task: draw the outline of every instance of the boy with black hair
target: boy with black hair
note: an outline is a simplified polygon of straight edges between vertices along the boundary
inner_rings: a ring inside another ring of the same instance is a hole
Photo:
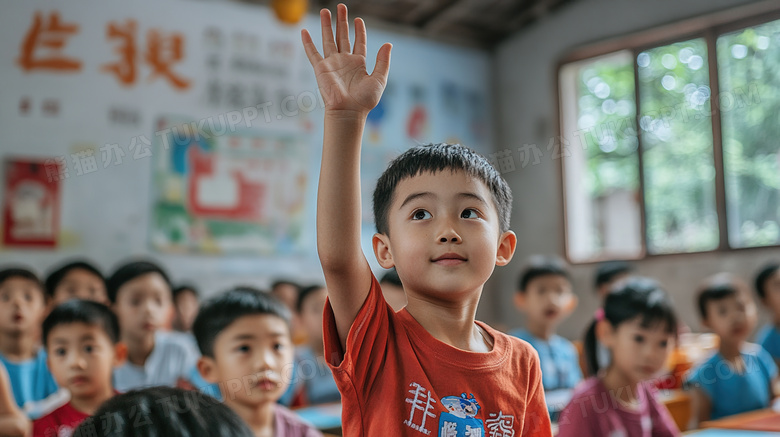
[[[515,306],[526,315],[526,327],[514,330],[510,334],[526,341],[534,347],[539,355],[543,384],[548,400],[548,408],[555,419],[569,400],[571,391],[583,378],[579,365],[579,358],[577,350],[571,342],[555,333],[556,329],[560,322],[570,315],[578,301],[573,293],[570,277],[565,265],[561,260],[551,257],[534,257],[521,274],[514,300]],[[554,397],[554,402],[550,401]]]
[[[55,408],[60,402],[57,385],[46,364],[46,352],[40,345],[41,322],[45,313],[45,300],[43,288],[37,276],[28,269],[20,268],[8,268],[0,272],[0,361],[6,367],[16,403],[31,419],[35,419]]]
[[[119,321],[122,342],[127,345],[127,360],[114,371],[115,388],[121,392],[137,388],[160,385],[190,387],[190,377],[195,370],[198,354],[195,346],[190,338],[183,334],[164,331],[170,318],[172,307],[172,293],[169,278],[161,267],[151,261],[133,261],[120,265],[108,280],[108,296]]]
[[[195,287],[188,285],[182,285],[173,289],[173,302],[175,311],[173,323],[173,328],[179,332],[190,333],[194,320],[197,315],[199,303],[199,294]]]
[[[239,437],[253,437],[253,433],[236,413],[212,397],[195,391],[160,386],[139,390],[135,390],[116,396],[102,405],[95,415],[82,422],[74,433],[74,437]]]
[[[624,261],[606,261],[598,264],[594,280],[594,284],[598,297],[603,301],[613,285],[617,282],[627,277],[633,272],[634,268],[628,263]]]
[[[775,394],[773,387],[777,382],[778,369],[768,352],[758,345],[745,342],[757,323],[756,307],[746,283],[729,274],[719,274],[707,279],[697,295],[697,304],[703,325],[719,337],[718,351],[711,357],[690,371],[685,385],[693,390],[696,408],[694,414],[699,422],[768,407]]]
[[[59,385],[70,392],[70,402],[33,422],[33,437],[47,437],[51,436],[68,437],[81,421],[94,414],[101,404],[116,394],[112,382],[113,369],[125,359],[126,349],[120,341],[119,325],[115,314],[105,305],[89,300],[71,299],[54,308],[43,322],[43,341],[48,353],[48,365]]]
[[[766,349],[778,365],[780,365],[780,263],[774,262],[767,264],[760,269],[755,279],[755,289],[762,303],[771,314],[772,320],[773,321],[762,327],[757,336],[757,343]]]
[[[49,274],[45,282],[45,288],[51,308],[69,299],[76,298],[87,299],[105,304],[109,304],[106,288],[106,282],[102,273],[91,263],[84,260],[73,260],[59,267]]]
[[[484,157],[460,145],[439,144],[412,148],[394,160],[377,182],[373,202],[377,231],[372,241],[377,260],[384,269],[396,267],[408,298],[407,307],[396,313],[387,303],[363,253],[361,242],[360,145],[368,113],[377,105],[387,82],[391,45],[386,43],[379,50],[373,74],[366,73],[366,34],[364,21],[356,18],[354,50],[350,45],[346,5],[339,4],[334,38],[329,10],[320,11],[324,54],[320,54],[307,30],[302,31],[303,44],[325,102],[325,124],[317,209],[317,246],[329,294],[324,323],[325,353],[342,394],[344,436],[427,435],[453,436],[501,434],[518,436],[551,434],[537,355],[528,344],[474,320],[482,289],[496,266],[507,265],[515,251],[516,237],[509,229],[511,191],[501,176]]]
[[[276,403],[288,387],[293,363],[293,347],[290,330],[290,312],[281,302],[268,294],[248,287],[240,287],[210,299],[203,304],[193,326],[193,331],[202,355],[197,364],[199,372],[206,381],[218,384],[224,403],[236,412],[249,426],[256,436],[307,437],[322,436],[318,431],[304,423],[284,407]]]

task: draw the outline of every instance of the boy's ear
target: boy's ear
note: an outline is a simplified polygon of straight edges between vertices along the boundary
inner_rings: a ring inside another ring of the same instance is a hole
[[[394,268],[394,262],[389,243],[389,238],[385,235],[377,232],[372,238],[372,245],[376,258],[381,266],[386,269]]]
[[[517,242],[516,234],[512,231],[506,231],[499,237],[498,246],[496,257],[496,265],[501,266],[507,265],[511,260],[515,251]]]
[[[210,383],[215,383],[219,382],[215,360],[213,358],[205,356],[201,356],[197,362],[197,368],[199,372],[203,379]]]
[[[613,344],[614,334],[614,330],[612,326],[608,321],[604,320],[599,320],[596,325],[596,337],[599,341],[601,343],[608,348],[612,348]]]
[[[571,293],[570,294],[570,299],[569,301],[564,308],[563,311],[566,316],[570,315],[577,308],[578,304],[578,298],[575,294]]]
[[[128,353],[128,349],[126,343],[119,341],[115,346],[115,352],[114,367],[118,367],[122,365],[126,361]]]

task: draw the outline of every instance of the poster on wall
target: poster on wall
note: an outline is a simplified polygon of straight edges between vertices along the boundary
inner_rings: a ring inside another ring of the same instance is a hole
[[[61,163],[53,159],[43,160],[7,158],[4,163],[5,167],[4,201],[3,210],[3,245],[11,247],[27,247],[54,248],[57,244],[57,236],[59,231]]]
[[[153,183],[152,245],[160,251],[222,254],[290,255],[300,253],[302,246],[303,219],[309,164],[306,158],[306,139],[297,133],[265,131],[249,131],[218,135],[213,135],[207,130],[200,133],[189,128],[191,124],[171,118],[161,117],[157,124],[158,131],[168,132],[166,136],[157,136],[157,142],[154,146]]]

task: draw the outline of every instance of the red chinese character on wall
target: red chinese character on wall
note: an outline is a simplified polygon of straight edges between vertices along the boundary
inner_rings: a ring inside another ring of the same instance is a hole
[[[20,50],[20,55],[17,62],[25,72],[36,70],[47,70],[63,72],[78,72],[81,68],[81,60],[67,57],[62,52],[66,42],[66,38],[70,37],[78,33],[80,27],[76,24],[68,24],[60,22],[60,12],[54,11],[48,15],[48,22],[44,18],[43,13],[36,11],[32,24],[24,38]]]

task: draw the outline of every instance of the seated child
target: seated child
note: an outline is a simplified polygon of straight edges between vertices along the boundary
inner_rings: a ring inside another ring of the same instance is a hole
[[[395,267],[383,274],[379,282],[384,298],[394,311],[399,311],[405,307],[407,303],[407,299],[401,282]]]
[[[0,271],[0,362],[6,367],[17,406],[23,409],[30,418],[34,419],[56,408],[58,387],[46,364],[46,353],[40,346],[41,322],[45,312],[45,301],[43,289],[37,277],[29,270],[18,268],[10,268]]]
[[[757,317],[756,308],[748,287],[744,282],[728,274],[719,274],[707,279],[698,294],[698,307],[703,325],[719,336],[719,349],[714,355],[691,370],[685,386],[693,390],[696,408],[694,413],[699,422],[768,407],[773,396],[772,386],[778,375],[778,369],[768,352],[758,345],[745,342],[755,326]]]
[[[11,386],[4,365],[0,362],[0,430],[2,430],[2,435],[6,437],[24,437],[28,436],[31,428],[31,422],[27,417],[17,406],[14,400]]]
[[[48,354],[48,365],[58,384],[70,392],[70,401],[52,412],[33,422],[33,437],[69,437],[78,424],[95,412],[103,402],[113,397],[116,393],[112,385],[112,370],[124,360],[126,349],[119,341],[119,326],[115,314],[105,305],[90,300],[72,299],[55,307],[43,322],[43,341]]]
[[[134,390],[114,397],[102,405],[96,413],[82,422],[74,432],[73,437],[255,437],[244,422],[236,413],[210,396],[194,391],[161,386],[138,390]]]
[[[199,295],[196,289],[188,285],[176,287],[173,291],[173,300],[175,311],[173,323],[173,328],[179,332],[190,333],[192,329],[192,325],[198,312],[199,300]]]
[[[626,262],[622,261],[607,261],[599,264],[596,271],[595,278],[595,291],[601,303],[600,307],[596,312],[594,319],[586,330],[583,345],[585,350],[595,347],[597,352],[592,358],[586,358],[586,362],[587,376],[594,376],[597,368],[606,368],[609,364],[609,350],[599,343],[596,337],[596,326],[599,318],[603,318],[603,303],[613,286],[620,281],[628,277],[633,270],[632,266]]]
[[[655,397],[656,389],[649,380],[662,368],[674,346],[677,333],[677,321],[672,304],[665,292],[654,281],[644,278],[629,278],[619,284],[606,296],[603,315],[596,328],[599,340],[610,352],[611,357],[609,366],[601,372],[597,368],[597,376],[591,377],[577,387],[571,401],[560,415],[558,437],[647,437],[676,436],[680,433],[668,411]],[[597,352],[592,346],[586,353],[592,356]]]
[[[413,147],[393,160],[377,182],[374,192],[374,215],[378,231],[371,240],[379,266],[385,269],[396,267],[407,297],[407,306],[397,313],[388,305],[361,247],[360,148],[368,113],[377,105],[387,83],[391,46],[385,43],[379,50],[373,74],[366,73],[366,34],[364,21],[356,18],[354,50],[350,44],[346,5],[339,4],[334,38],[329,10],[320,11],[324,54],[320,54],[307,30],[302,32],[303,44],[325,102],[325,123],[317,209],[317,248],[329,293],[324,318],[325,354],[342,395],[342,429],[346,436],[475,435],[501,434],[520,436],[550,436],[551,431],[537,355],[529,344],[474,320],[483,288],[496,266],[507,265],[516,247],[516,235],[509,230],[512,190],[484,157],[461,145],[441,144]]]
[[[114,371],[115,388],[121,392],[136,388],[160,385],[173,386],[180,384],[188,387],[188,378],[197,362],[198,354],[193,345],[179,334],[162,331],[172,310],[172,293],[168,277],[160,267],[150,262],[136,261],[121,265],[108,280],[108,296],[119,321],[122,342],[127,346],[127,360]]]
[[[296,382],[296,399],[293,404],[297,406],[320,404],[340,401],[341,397],[331,371],[324,358],[324,350],[322,330],[323,322],[323,312],[327,296],[327,290],[324,286],[313,285],[301,290],[297,305],[297,311],[303,327],[307,333],[308,341],[307,345],[296,347],[295,352]]]
[[[45,282],[45,288],[51,309],[67,299],[78,298],[91,300],[108,305],[109,301],[107,296],[105,279],[102,273],[93,265],[88,262],[79,260],[66,263],[49,274]]]
[[[772,322],[761,328],[757,336],[757,343],[764,347],[774,359],[776,364],[780,365],[780,263],[770,263],[763,267],[756,276],[755,283],[755,288],[763,305],[769,310],[772,318]]]
[[[288,387],[293,363],[293,348],[290,329],[290,313],[282,303],[268,294],[244,287],[234,289],[206,301],[202,306],[193,326],[193,331],[202,355],[198,362],[198,368],[205,381],[218,384],[224,403],[238,414],[249,426],[256,436],[312,437],[321,435],[317,430],[304,423],[286,408],[276,403]]]
[[[513,330],[510,334],[528,342],[538,351],[543,383],[548,403],[548,409],[553,413],[563,408],[569,400],[564,391],[556,395],[550,392],[556,390],[571,390],[582,380],[582,373],[580,369],[578,352],[571,342],[555,334],[558,324],[569,315],[576,306],[576,297],[573,293],[569,275],[562,261],[547,257],[534,260],[521,274],[515,298],[515,306],[526,315],[526,328]],[[556,403],[562,404],[558,410],[551,402],[551,396],[555,397]]]

